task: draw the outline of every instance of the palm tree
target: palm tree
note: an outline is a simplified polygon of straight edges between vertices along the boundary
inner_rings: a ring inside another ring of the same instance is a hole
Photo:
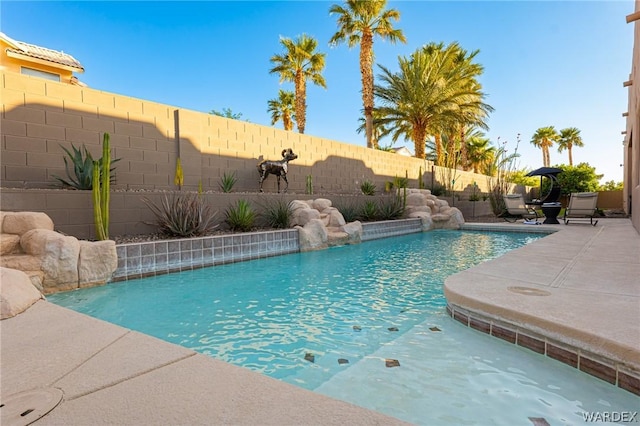
[[[334,4],[330,9],[330,15],[338,15],[337,19],[338,29],[330,40],[330,45],[336,45],[345,40],[350,48],[360,43],[360,67],[362,86],[362,95],[365,117],[365,130],[367,147],[373,148],[373,117],[374,101],[373,46],[374,36],[378,36],[393,43],[397,41],[405,43],[406,39],[401,30],[393,28],[392,20],[397,21],[400,17],[400,13],[394,9],[385,10],[387,0],[346,0],[343,6]]]
[[[293,120],[295,120],[295,115],[294,111],[295,107],[295,96],[293,92],[280,89],[278,93],[278,98],[269,100],[268,103],[268,111],[271,115],[271,124],[273,125],[282,119],[284,129],[288,131],[293,130]]]
[[[276,65],[269,72],[280,74],[280,83],[286,81],[293,82],[295,87],[295,114],[298,131],[304,133],[306,122],[306,83],[308,78],[316,85],[326,88],[326,83],[324,78],[321,73],[325,65],[325,58],[326,54],[316,52],[317,44],[317,40],[304,34],[294,41],[288,38],[281,38],[280,41],[286,51],[282,54],[276,54],[269,60]]]
[[[492,162],[495,156],[496,148],[491,144],[490,140],[481,133],[477,132],[467,139],[467,166],[472,169],[474,173],[484,172]]]
[[[442,162],[441,143],[442,133],[450,137],[453,124],[468,123],[471,112],[475,110],[475,117],[484,117],[493,108],[483,102],[485,96],[475,79],[482,71],[482,67],[467,61],[460,61],[460,49],[456,42],[446,47],[440,45],[433,49],[419,49],[408,58],[399,57],[399,71],[395,73],[379,64],[382,73],[379,77],[383,84],[374,86],[374,93],[382,102],[382,106],[377,109],[380,115],[380,124],[388,126],[394,142],[400,137],[413,140],[415,147],[415,157],[425,158],[425,145],[427,135],[433,135],[436,139],[436,153],[438,162]]]
[[[536,147],[541,148],[543,156],[543,167],[550,167],[550,159],[549,148],[559,139],[559,135],[554,126],[549,126],[545,127],[542,127],[536,130],[530,142]]]
[[[372,134],[371,147],[377,149],[381,149],[379,145],[380,139],[385,136],[390,132],[384,125],[380,123],[379,116],[379,112],[374,109],[373,113]],[[359,134],[366,130],[366,118],[362,116],[358,118],[359,126],[356,130]]]
[[[572,151],[572,147],[583,147],[584,145],[582,139],[580,135],[580,130],[574,127],[569,128],[561,129],[559,139],[557,140],[558,148],[558,152],[561,153],[565,148],[568,152],[569,162],[569,166],[573,166]]]

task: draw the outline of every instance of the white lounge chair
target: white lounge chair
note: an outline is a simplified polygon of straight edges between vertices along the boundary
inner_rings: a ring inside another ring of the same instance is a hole
[[[514,222],[520,218],[524,219],[525,223],[532,223],[539,224],[538,220],[539,216],[536,210],[530,207],[524,202],[524,197],[520,194],[509,194],[502,196],[507,210],[507,215],[504,216],[505,220],[510,222]]]
[[[596,214],[598,194],[597,192],[583,192],[579,193],[572,193],[570,196],[569,203],[565,211],[563,218],[565,225],[572,221],[589,219],[591,225],[595,226],[598,222],[598,220],[593,220],[595,214]]]

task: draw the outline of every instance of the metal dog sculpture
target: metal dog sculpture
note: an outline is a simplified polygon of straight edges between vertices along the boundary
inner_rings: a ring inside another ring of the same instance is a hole
[[[286,192],[288,187],[287,173],[289,161],[294,160],[299,157],[292,151],[291,147],[282,151],[282,155],[283,159],[278,161],[267,161],[267,160],[260,162],[257,166],[260,177],[259,183],[260,187],[259,191],[263,193],[263,182],[270,173],[277,177],[277,184],[278,194],[280,191],[280,178],[282,177],[286,184],[283,192]]]

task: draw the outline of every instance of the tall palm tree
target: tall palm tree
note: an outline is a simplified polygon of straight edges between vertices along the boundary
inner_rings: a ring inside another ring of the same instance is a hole
[[[461,109],[455,117],[446,117],[438,123],[432,122],[431,130],[434,135],[436,147],[436,165],[443,165],[442,134],[446,134],[450,140],[458,139],[459,159],[464,164],[467,160],[466,144],[465,138],[478,127],[487,130],[486,120],[489,112],[493,111],[492,107],[483,103],[479,104],[460,104]],[[457,43],[451,43],[446,46],[442,43],[432,42],[421,47],[426,54],[433,55],[446,52],[451,59],[450,67],[453,72],[465,73],[471,77],[458,81],[461,86],[468,85],[467,89],[470,93],[481,94],[482,87],[475,77],[482,75],[483,69],[482,65],[472,62],[480,50],[468,52]]]
[[[419,49],[409,57],[399,57],[399,71],[395,73],[379,64],[382,74],[378,75],[382,83],[374,86],[374,93],[383,105],[377,108],[380,114],[380,123],[389,127],[394,143],[401,136],[414,142],[416,158],[425,158],[425,145],[427,135],[433,135],[436,139],[436,155],[441,155],[441,145],[438,141],[442,134],[451,135],[444,129],[451,129],[454,123],[467,123],[470,111],[480,111],[477,116],[486,115],[493,108],[482,101],[485,96],[479,84],[474,84],[475,79],[482,71],[482,67],[471,63],[459,60],[460,47],[455,42],[446,47],[431,49]]]
[[[281,120],[285,130],[289,131],[293,129],[293,120],[295,120],[295,95],[293,92],[280,89],[278,93],[278,98],[269,100],[268,103],[268,111],[271,115],[271,124],[273,125]]]
[[[295,41],[288,38],[281,37],[280,42],[286,51],[282,54],[277,54],[271,57],[270,61],[275,65],[270,71],[270,73],[279,73],[281,83],[285,81],[293,82],[295,87],[295,113],[298,131],[304,133],[306,122],[306,83],[309,78],[316,85],[326,88],[326,83],[324,78],[321,74],[325,66],[325,58],[326,54],[316,52],[317,44],[317,40],[302,33]]]
[[[393,28],[392,22],[400,19],[400,13],[394,9],[385,9],[387,0],[346,0],[343,6],[337,4],[330,7],[330,15],[337,15],[338,30],[330,40],[330,45],[335,45],[345,40],[350,48],[360,44],[360,67],[362,86],[362,95],[365,117],[365,131],[367,147],[373,148],[373,120],[374,98],[373,48],[374,36],[378,36],[393,43],[397,41],[405,43],[406,39],[401,30]]]
[[[582,139],[580,135],[580,130],[574,127],[561,129],[559,139],[557,140],[558,148],[558,152],[561,153],[565,148],[568,152],[569,162],[569,166],[573,166],[572,149],[574,147],[583,147],[584,145]]]
[[[539,148],[542,150],[543,158],[543,167],[550,167],[550,158],[549,149],[554,143],[558,141],[559,135],[554,126],[548,126],[546,127],[542,127],[536,130],[536,131],[532,137],[531,142],[534,146]]]

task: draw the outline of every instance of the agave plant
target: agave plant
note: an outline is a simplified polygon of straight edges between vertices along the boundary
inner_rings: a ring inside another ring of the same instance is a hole
[[[372,221],[376,220],[378,213],[378,207],[376,202],[369,200],[364,203],[361,208],[359,213],[359,217],[364,221]]]
[[[278,229],[285,229],[289,227],[293,212],[289,203],[281,199],[268,201],[265,205],[261,206],[263,208],[262,217],[268,226]]]
[[[91,154],[83,143],[82,148],[76,148],[71,142],[71,151],[61,145],[66,155],[63,159],[65,164],[65,170],[67,175],[67,179],[54,175],[53,177],[61,183],[63,187],[71,188],[81,190],[93,190],[93,178],[94,160]],[[110,183],[114,183],[115,179],[113,172],[115,168],[110,168]],[[97,160],[100,171],[100,176],[102,173],[102,158]],[[111,160],[111,165],[121,159],[118,158]],[[69,170],[70,164],[73,165],[73,173]]]
[[[363,181],[360,188],[363,194],[366,195],[371,196],[375,194],[376,186],[375,184],[368,180],[364,180],[366,181]]]
[[[380,199],[378,203],[378,207],[377,216],[380,220],[390,220],[397,219],[401,218],[404,213],[405,209],[405,203],[402,196],[396,195],[391,195]]]
[[[229,174],[225,172],[221,178],[221,183],[220,181],[219,185],[221,189],[224,193],[230,193],[232,190],[237,181],[237,178],[235,172],[230,174]]]
[[[353,202],[346,203],[334,205],[342,215],[346,222],[352,222],[358,220],[360,216],[360,212],[361,208],[357,203]]]
[[[254,225],[256,217],[256,212],[251,206],[248,201],[240,199],[235,205],[228,208],[225,213],[226,218],[225,221],[229,226],[232,231],[239,231],[243,232],[250,231]]]
[[[147,198],[142,198],[142,200],[151,210],[157,219],[154,225],[157,225],[162,233],[172,236],[186,237],[203,236],[219,226],[213,222],[217,212],[212,212],[210,208],[204,201],[202,197],[195,193],[181,192],[175,192],[170,195],[164,194],[160,200],[160,204],[156,204]]]

